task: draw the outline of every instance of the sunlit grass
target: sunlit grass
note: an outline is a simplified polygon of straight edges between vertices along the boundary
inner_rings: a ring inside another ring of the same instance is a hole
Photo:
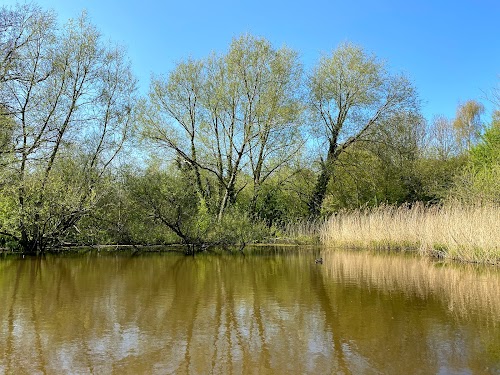
[[[325,222],[320,230],[320,241],[326,245],[338,245],[356,247],[367,247],[383,249],[416,250],[423,254],[469,262],[500,264],[500,207],[491,205],[478,205],[466,206],[459,204],[452,204],[442,207],[435,206],[427,207],[421,204],[416,204],[412,206],[403,206],[399,207],[385,206],[342,212],[330,218]]]

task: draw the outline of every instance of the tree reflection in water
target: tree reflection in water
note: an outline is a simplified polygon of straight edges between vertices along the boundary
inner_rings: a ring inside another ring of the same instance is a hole
[[[494,297],[500,286],[499,272],[493,269],[463,269],[455,267],[438,267],[426,260],[348,252],[323,252],[324,265],[313,264],[319,250],[281,250],[265,249],[246,256],[227,255],[186,257],[172,254],[158,254],[133,257],[122,255],[36,258],[23,260],[5,259],[0,262],[0,373],[201,373],[402,373],[452,371],[482,372],[500,368],[500,334],[498,320],[498,298]]]

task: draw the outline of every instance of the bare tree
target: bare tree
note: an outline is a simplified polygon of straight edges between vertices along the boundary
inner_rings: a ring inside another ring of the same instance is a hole
[[[460,150],[460,146],[457,140],[456,131],[451,121],[447,118],[443,116],[434,116],[432,123],[432,127],[429,134],[432,138],[428,147],[429,149],[433,151],[440,160],[446,160],[458,154]]]

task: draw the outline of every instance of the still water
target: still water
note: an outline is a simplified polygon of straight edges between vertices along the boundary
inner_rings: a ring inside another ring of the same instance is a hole
[[[399,255],[295,248],[284,249],[266,248],[247,251],[246,256],[225,254],[190,257],[172,253],[144,254],[140,256],[90,253],[83,255],[22,259],[0,258],[0,374],[109,374],[369,374],[500,374],[500,269],[452,265]],[[320,256],[324,257],[324,264],[315,264],[314,259]]]

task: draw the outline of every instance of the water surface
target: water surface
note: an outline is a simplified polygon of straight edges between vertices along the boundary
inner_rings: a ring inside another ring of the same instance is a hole
[[[224,254],[190,257],[169,253],[134,256],[122,254],[96,254],[20,259],[6,258],[0,260],[0,374],[74,373],[231,374],[420,374],[500,374],[500,271],[496,268],[449,265],[400,255],[306,249],[266,249],[254,249],[245,256]],[[315,264],[314,259],[319,256],[324,257],[324,264]]]

